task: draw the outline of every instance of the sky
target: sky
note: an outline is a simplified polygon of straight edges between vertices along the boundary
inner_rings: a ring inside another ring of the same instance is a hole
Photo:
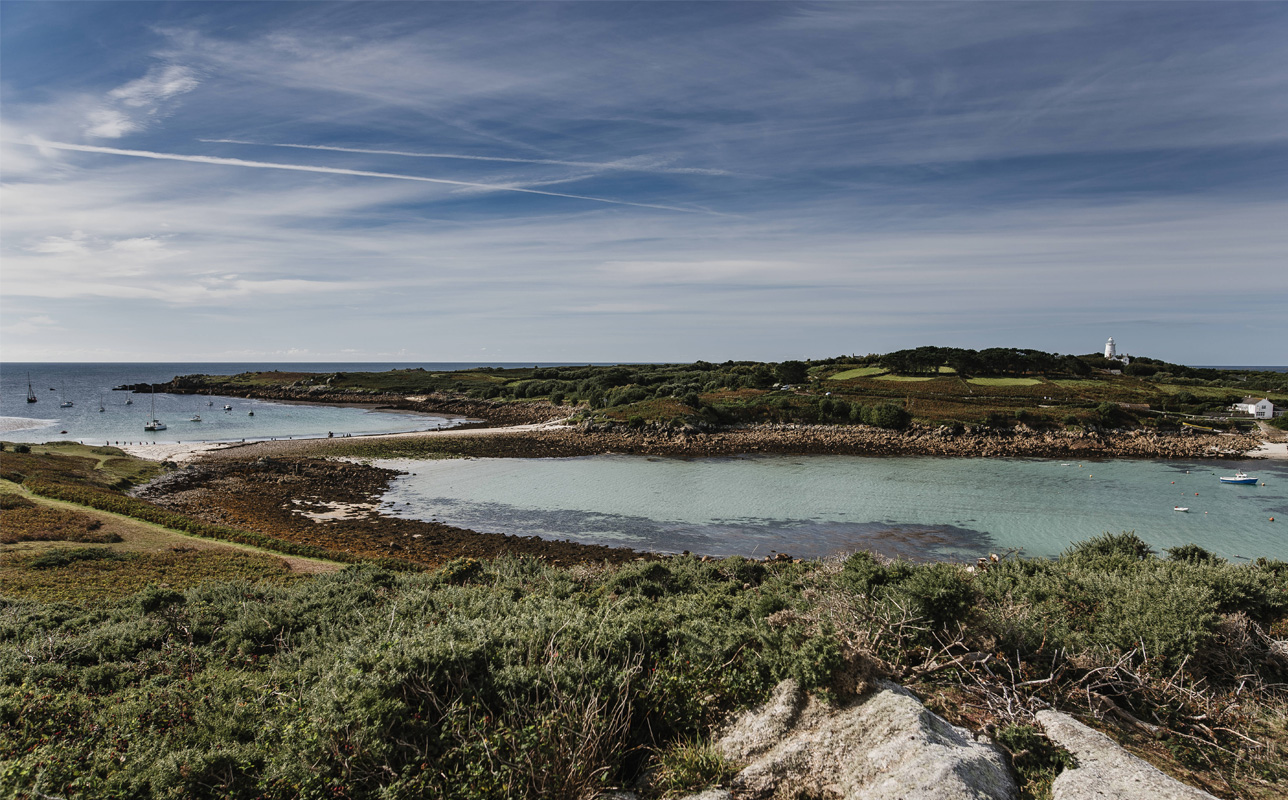
[[[1288,365],[1288,3],[481,2],[28,2],[0,0],[0,346],[7,361],[483,361],[604,362],[822,358],[922,346],[1027,347],[1062,353],[1098,352],[1112,335],[1120,351],[1189,364]]]

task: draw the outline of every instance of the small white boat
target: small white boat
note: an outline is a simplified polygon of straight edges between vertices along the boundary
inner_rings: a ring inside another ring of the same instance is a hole
[[[230,404],[226,404],[223,406],[223,410],[228,411],[232,410],[232,406]]]
[[[201,422],[202,420],[201,416],[198,414],[193,416],[188,420],[191,422]]]
[[[1237,471],[1234,476],[1222,476],[1219,478],[1220,482],[1229,484],[1250,485],[1255,485],[1258,481],[1256,477],[1251,477],[1242,471]]]
[[[60,405],[61,408],[69,408],[74,406],[73,401],[63,401]]]
[[[254,412],[253,411],[249,411],[251,412],[248,412],[248,416],[254,416]]]
[[[1173,511],[1180,512],[1187,512],[1190,510],[1189,507],[1175,506]]]

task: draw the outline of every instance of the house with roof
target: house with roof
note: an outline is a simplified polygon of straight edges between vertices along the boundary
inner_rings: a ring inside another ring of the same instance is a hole
[[[1255,419],[1270,419],[1275,416],[1274,404],[1268,398],[1257,398],[1252,396],[1243,398],[1241,402],[1234,404],[1231,408],[1233,411],[1245,413],[1252,415]]]

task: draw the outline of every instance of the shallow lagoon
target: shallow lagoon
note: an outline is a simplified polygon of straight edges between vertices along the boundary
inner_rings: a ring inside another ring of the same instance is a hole
[[[1032,556],[1055,556],[1071,543],[1108,531],[1133,530],[1157,549],[1193,542],[1227,558],[1288,557],[1288,464],[1265,462],[1072,461],[917,457],[777,456],[695,459],[595,456],[563,459],[461,459],[437,461],[383,460],[376,464],[415,473],[397,478],[384,498],[388,514],[443,522],[480,531],[530,535],[654,551],[759,557],[779,552],[810,558],[865,549],[912,558],[971,558],[1017,548]],[[1267,486],[1221,485],[1217,477],[1243,467],[1263,480]],[[1190,506],[1188,514],[1174,511],[1176,505]]]

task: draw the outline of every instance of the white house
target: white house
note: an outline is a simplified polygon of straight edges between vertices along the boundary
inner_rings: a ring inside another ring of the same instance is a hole
[[[1116,347],[1113,337],[1109,337],[1105,347],[1104,357],[1109,360],[1119,361],[1125,365],[1130,364],[1130,357],[1125,354],[1117,354]]]
[[[1258,419],[1269,419],[1275,416],[1273,403],[1266,398],[1245,397],[1241,402],[1235,404],[1232,408],[1235,411],[1249,414]]]

